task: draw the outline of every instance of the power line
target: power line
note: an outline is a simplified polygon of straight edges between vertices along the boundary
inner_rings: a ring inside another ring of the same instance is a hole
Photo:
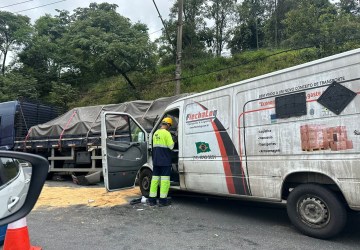
[[[58,1],[43,5],[42,5],[35,7],[27,9],[26,9],[19,11],[13,13],[19,13],[27,11],[36,9],[47,6],[56,4],[61,2],[68,1],[66,0],[60,0],[62,1]]]
[[[161,31],[162,31],[162,29],[160,29],[151,33],[148,34],[150,35],[154,34]]]
[[[8,5],[4,6],[1,6],[0,9],[9,7],[19,5],[25,3],[35,1],[33,0],[29,0],[21,2]]]

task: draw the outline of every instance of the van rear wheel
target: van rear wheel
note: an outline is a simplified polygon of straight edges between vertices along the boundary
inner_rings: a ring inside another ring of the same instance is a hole
[[[152,175],[152,171],[151,170],[146,168],[140,172],[139,181],[140,189],[143,196],[148,197],[149,197],[150,187]]]
[[[304,234],[309,236],[323,239],[332,237],[340,233],[346,224],[347,216],[346,210],[343,204],[338,197],[331,191],[322,186],[314,184],[304,184],[297,187],[290,192],[287,202],[287,211],[289,218],[295,227]]]

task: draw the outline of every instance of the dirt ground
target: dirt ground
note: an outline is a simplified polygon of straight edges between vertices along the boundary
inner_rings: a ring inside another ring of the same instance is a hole
[[[131,189],[111,192],[107,192],[103,185],[89,186],[78,186],[72,183],[66,182],[60,182],[48,181],[44,186],[40,196],[35,206],[34,210],[41,208],[63,208],[75,205],[86,205],[90,207],[111,207],[128,203],[134,198],[137,198],[141,196],[141,193],[138,187]]]

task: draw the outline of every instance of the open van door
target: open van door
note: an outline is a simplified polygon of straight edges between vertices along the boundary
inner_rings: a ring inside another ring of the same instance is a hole
[[[134,187],[136,177],[139,169],[147,162],[148,154],[148,150],[147,133],[135,119],[131,116],[129,114],[116,112],[104,112],[101,116],[101,134],[102,156],[102,163],[105,186],[108,191],[112,191],[120,189]]]

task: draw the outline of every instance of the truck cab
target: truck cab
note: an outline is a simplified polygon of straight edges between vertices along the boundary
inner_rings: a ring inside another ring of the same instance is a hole
[[[6,150],[9,149],[13,148],[14,143],[15,131],[15,120],[18,102],[16,101],[12,101],[8,102],[0,103],[0,149]]]

